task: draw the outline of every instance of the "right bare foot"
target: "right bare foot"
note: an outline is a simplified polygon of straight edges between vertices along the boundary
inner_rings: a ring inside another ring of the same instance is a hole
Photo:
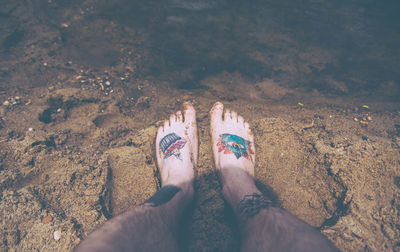
[[[255,153],[254,138],[247,122],[245,122],[242,116],[238,116],[236,112],[227,110],[223,113],[224,108],[222,103],[216,102],[210,112],[212,147],[216,169],[220,171],[224,169],[240,168],[248,173],[249,175],[254,176]]]

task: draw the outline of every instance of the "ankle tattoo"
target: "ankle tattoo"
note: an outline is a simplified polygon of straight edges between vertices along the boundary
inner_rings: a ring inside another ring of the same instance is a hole
[[[168,202],[181,190],[180,188],[173,185],[168,185],[164,186],[158,191],[149,199],[142,204],[142,206],[147,206],[156,207],[160,205],[164,204]]]
[[[239,202],[238,207],[239,213],[245,217],[247,219],[256,215],[263,209],[273,204],[270,200],[265,199],[263,195],[255,193],[250,195],[245,195],[241,201]]]

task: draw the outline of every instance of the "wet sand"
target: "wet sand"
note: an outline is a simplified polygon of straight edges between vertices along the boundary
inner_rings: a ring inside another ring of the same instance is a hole
[[[154,140],[157,127],[186,101],[192,102],[197,110],[200,142],[199,164],[195,186],[196,195],[193,204],[184,215],[181,235],[183,251],[238,251],[239,236],[231,211],[221,195],[221,185],[214,171],[211,153],[208,112],[216,101],[222,101],[227,108],[235,110],[250,122],[256,141],[256,178],[259,187],[276,203],[319,230],[343,251],[390,251],[399,249],[400,171],[400,93],[397,56],[399,48],[392,45],[400,41],[393,25],[380,29],[377,23],[383,14],[391,16],[387,9],[377,8],[371,20],[364,19],[374,6],[359,7],[354,3],[332,6],[324,1],[307,3],[307,7],[290,8],[286,2],[253,3],[246,5],[224,1],[186,2],[173,0],[164,6],[155,1],[129,4],[125,1],[67,3],[60,1],[32,1],[27,6],[6,0],[0,16],[2,20],[0,71],[0,102],[8,101],[0,107],[0,206],[2,223],[0,227],[0,250],[70,250],[106,220],[144,201],[160,188],[160,184],[154,158]],[[60,232],[60,239],[54,239],[54,231]],[[339,21],[332,21],[340,13]]]

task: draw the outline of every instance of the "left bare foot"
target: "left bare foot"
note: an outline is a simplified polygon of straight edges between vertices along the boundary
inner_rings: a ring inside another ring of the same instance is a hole
[[[196,113],[194,108],[190,103],[186,102],[184,105],[184,112],[179,111],[175,114],[171,115],[170,119],[165,121],[164,126],[161,126],[158,130],[156,140],[156,149],[157,163],[161,176],[162,186],[169,185],[179,185],[194,180],[194,169],[197,165],[198,155],[198,141],[196,121]]]

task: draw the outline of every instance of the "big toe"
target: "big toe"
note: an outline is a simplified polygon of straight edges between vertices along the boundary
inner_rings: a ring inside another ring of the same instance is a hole
[[[213,128],[214,128],[219,124],[222,122],[222,118],[223,112],[224,107],[222,103],[218,102],[216,102],[213,106],[210,112],[211,126]]]
[[[183,106],[184,106],[184,117],[185,122],[192,123],[196,121],[196,113],[194,108],[192,104],[188,102],[185,102]]]

